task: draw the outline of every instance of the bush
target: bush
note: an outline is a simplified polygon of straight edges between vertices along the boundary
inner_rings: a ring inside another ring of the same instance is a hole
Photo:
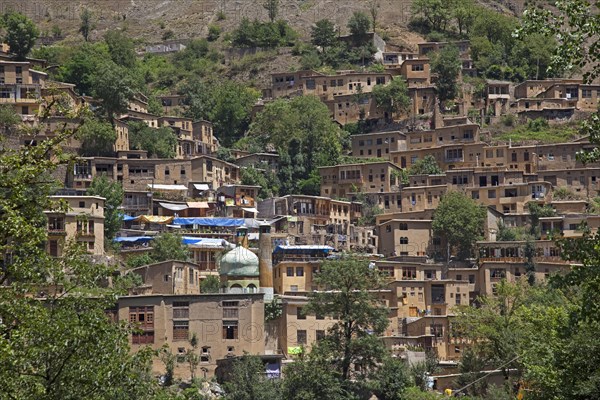
[[[214,41],[218,39],[221,33],[221,29],[219,26],[211,24],[208,28],[208,33],[207,40],[210,41]]]
[[[514,127],[516,123],[516,119],[515,115],[511,114],[506,114],[501,117],[501,122],[504,126],[509,127]]]
[[[538,118],[534,120],[529,120],[527,126],[528,130],[534,131],[535,132],[539,132],[549,127],[548,121],[546,119],[542,118]]]

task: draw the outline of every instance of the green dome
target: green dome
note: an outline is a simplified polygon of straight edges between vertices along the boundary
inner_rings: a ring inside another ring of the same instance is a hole
[[[220,261],[220,274],[230,276],[259,276],[259,260],[256,254],[249,250],[241,246],[238,246],[224,255]]]

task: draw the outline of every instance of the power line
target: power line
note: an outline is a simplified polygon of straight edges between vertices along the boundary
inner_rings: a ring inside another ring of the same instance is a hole
[[[452,392],[455,393],[459,393],[478,382],[502,368],[511,363],[519,358],[519,356],[516,356],[516,357],[498,367],[494,370],[490,372],[489,372],[481,377],[470,383],[458,390]]]

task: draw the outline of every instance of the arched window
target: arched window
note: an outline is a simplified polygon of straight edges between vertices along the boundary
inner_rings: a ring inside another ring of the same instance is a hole
[[[406,237],[400,237],[400,244],[408,244],[408,238]]]

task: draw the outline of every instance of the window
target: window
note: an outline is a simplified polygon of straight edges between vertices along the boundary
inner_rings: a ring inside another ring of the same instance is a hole
[[[408,224],[406,223],[400,223],[399,226],[399,230],[408,230]]]
[[[210,354],[211,348],[208,346],[204,346],[206,347],[202,347],[201,351],[200,362],[204,363],[208,363],[210,360]]]
[[[400,244],[405,245],[409,244],[408,243],[408,238],[406,237],[400,237]]]
[[[304,277],[304,268],[302,267],[296,267],[296,276],[302,277],[303,275]]]
[[[17,66],[15,69],[16,74],[21,74],[22,72],[22,68],[21,66]]]
[[[496,190],[489,190],[488,193],[488,198],[491,199],[496,198]]]
[[[416,279],[416,267],[406,267],[402,269],[402,279],[405,280],[411,280]]]
[[[306,330],[297,330],[297,344],[300,345],[306,345],[307,343],[307,334]]]
[[[490,272],[490,277],[493,278],[501,279],[506,277],[506,274],[504,269],[492,269]]]
[[[222,336],[223,339],[229,340],[233,340],[238,339],[238,321],[223,321]]]
[[[129,319],[130,323],[143,332],[134,333],[132,336],[132,344],[141,344],[154,343],[154,314],[153,306],[142,306],[138,307],[129,307]]]
[[[223,318],[226,319],[237,319],[239,316],[239,309],[238,311],[239,302],[237,301],[224,301],[222,302],[223,310]]]
[[[463,153],[462,149],[448,149],[450,150],[446,150],[446,159],[449,160],[458,160],[462,159],[463,155]]]
[[[436,271],[434,270],[426,270],[425,273],[425,278],[429,280],[437,279],[436,278]]]
[[[174,302],[173,305],[173,318],[176,319],[188,319],[189,317],[189,302]]]
[[[475,276],[474,274],[470,274],[468,277],[468,280],[470,284],[474,284],[475,282]]]
[[[316,330],[316,339],[317,341],[321,340],[325,338],[325,331],[323,330]]]
[[[306,88],[310,90],[314,90],[316,87],[316,83],[314,79],[311,79],[306,81]]]
[[[424,71],[424,64],[414,64],[411,66],[411,70],[414,71]]]
[[[592,90],[590,89],[582,89],[582,97],[585,98],[591,98],[592,96]]]
[[[187,321],[173,321],[173,339],[174,341],[181,340],[186,340],[186,342],[189,338],[189,321],[185,320]]]
[[[503,157],[503,149],[497,149],[496,152],[496,157]]]
[[[297,319],[305,320],[306,319],[306,315],[303,311],[303,308],[301,307],[296,307],[296,315]]]
[[[289,277],[294,276],[294,271],[293,267],[287,267],[286,271],[286,275]]]

